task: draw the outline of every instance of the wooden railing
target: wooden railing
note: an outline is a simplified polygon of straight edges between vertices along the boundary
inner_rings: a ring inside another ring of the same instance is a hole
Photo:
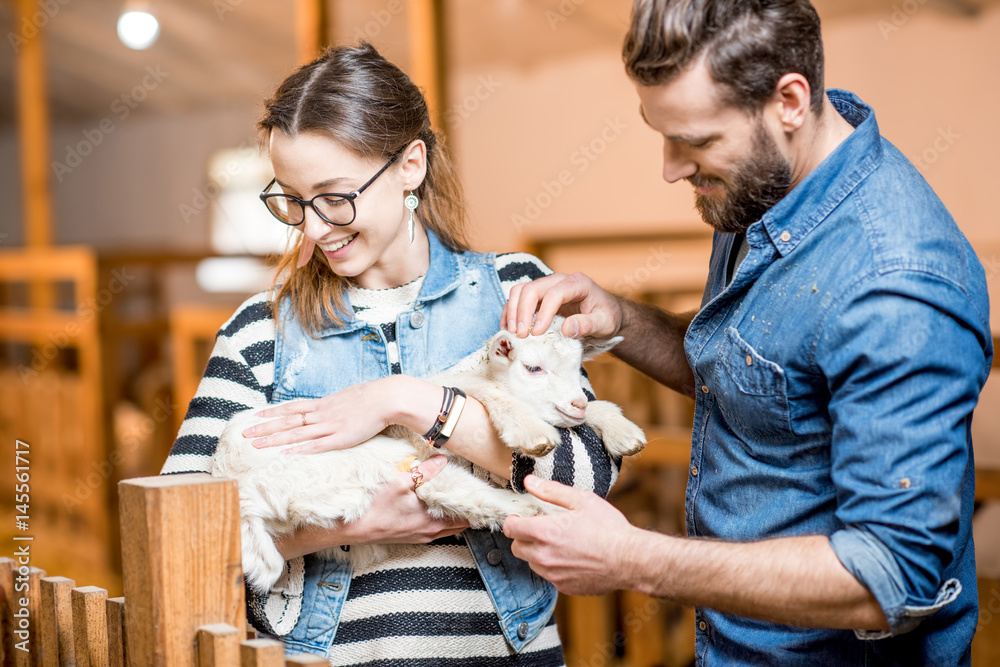
[[[73,580],[59,576],[47,576],[45,571],[30,565],[35,542],[26,538],[15,543],[15,558],[0,558],[0,662],[5,667],[270,667],[329,664],[322,656],[285,656],[282,642],[257,637],[247,624],[241,559],[239,502],[236,482],[199,473],[129,479],[119,483],[124,597],[109,598],[107,590],[93,586],[77,586]]]

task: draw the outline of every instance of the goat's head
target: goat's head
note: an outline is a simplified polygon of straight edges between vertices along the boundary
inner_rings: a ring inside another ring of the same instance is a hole
[[[558,317],[544,334],[527,336],[523,340],[503,329],[491,339],[489,346],[489,376],[514,396],[536,407],[542,420],[559,427],[574,427],[584,422],[588,399],[583,390],[582,363],[612,348],[624,339],[620,336],[607,340],[586,338],[574,339],[561,334],[562,317]]]

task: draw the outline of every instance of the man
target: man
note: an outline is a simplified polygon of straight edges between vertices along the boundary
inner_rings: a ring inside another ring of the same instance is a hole
[[[572,510],[559,516],[508,519],[504,527],[518,555],[566,593],[591,595],[625,587],[697,606],[696,651],[699,664],[968,665],[978,609],[971,522],[975,489],[970,420],[992,358],[984,270],[941,202],[905,157],[880,136],[873,110],[847,91],[825,91],[819,18],[807,0],[637,0],[624,50],[627,72],[636,84],[644,120],[663,137],[663,178],[695,186],[697,210],[716,231],[702,309],[686,315],[670,314],[611,295],[582,274],[549,276],[515,288],[501,321],[521,336],[546,327],[557,310],[569,316],[562,329],[571,336],[626,337],[615,354],[660,382],[696,398],[691,460],[686,496],[687,539],[633,528],[613,507],[593,495],[528,477],[526,490]]]

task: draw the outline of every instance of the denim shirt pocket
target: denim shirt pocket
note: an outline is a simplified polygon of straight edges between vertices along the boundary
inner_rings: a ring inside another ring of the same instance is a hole
[[[720,362],[717,366],[716,379],[718,406],[729,424],[737,434],[748,440],[789,438],[793,436],[790,421],[785,372],[780,365],[763,357],[731,326],[725,330],[723,343],[719,347]]]

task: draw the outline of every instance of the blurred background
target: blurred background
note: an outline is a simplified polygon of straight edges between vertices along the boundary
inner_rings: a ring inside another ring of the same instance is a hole
[[[437,129],[459,165],[479,250],[535,252],[557,271],[585,271],[611,290],[672,309],[689,310],[701,301],[711,235],[694,210],[691,188],[661,180],[661,139],[640,120],[636,93],[624,73],[620,52],[632,4],[625,0],[37,0],[0,0],[0,248],[0,436],[8,453],[19,439],[30,444],[32,565],[121,594],[116,485],[121,478],[158,474],[203,369],[217,329],[243,299],[270,282],[267,256],[285,247],[285,233],[255,197],[272,176],[253,127],[267,95],[295,68],[327,46],[369,40],[425,89]],[[993,0],[815,0],[824,25],[828,87],[849,88],[875,108],[882,133],[913,161],[945,202],[986,266],[992,296],[1000,289],[1000,229],[993,195],[1000,147],[1000,2]],[[616,401],[650,433],[652,444],[624,473],[614,499],[636,524],[681,534],[691,405],[611,359],[593,361],[591,371],[599,396]],[[666,602],[625,593],[595,598],[564,598],[559,611],[570,664],[687,665],[693,657],[693,613]],[[979,506],[975,525],[982,609],[975,661],[1000,665],[993,617],[1000,612],[1000,511],[989,501],[1000,494],[1000,389],[995,381],[984,392],[975,427]],[[16,532],[12,467],[0,474],[5,545]],[[1000,331],[1000,304],[994,301],[993,331]]]

